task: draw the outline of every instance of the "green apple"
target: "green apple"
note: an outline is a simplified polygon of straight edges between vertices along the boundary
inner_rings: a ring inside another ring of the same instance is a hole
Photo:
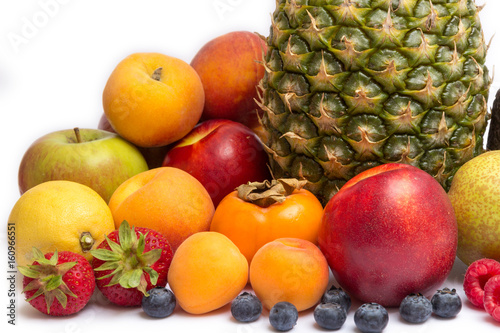
[[[496,150],[484,153],[470,160],[459,168],[452,181],[448,194],[456,215],[458,227],[458,240],[457,257],[467,265],[480,258],[489,258],[500,260],[500,151]]]
[[[148,166],[144,158],[137,148],[114,133],[96,129],[80,129],[77,128],[53,132],[41,137],[32,144],[25,153],[20,164],[18,177],[20,193],[22,194],[29,189],[41,183],[51,180],[67,180],[77,182],[88,186],[95,190],[107,202],[117,187],[127,179],[141,172],[148,170]]]

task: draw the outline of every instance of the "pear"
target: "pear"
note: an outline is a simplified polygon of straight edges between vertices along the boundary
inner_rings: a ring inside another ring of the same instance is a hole
[[[480,258],[489,258],[500,260],[500,150],[493,150],[482,154],[470,160],[459,168],[454,177],[448,194],[455,212],[458,228],[458,240],[457,257],[467,265]]]

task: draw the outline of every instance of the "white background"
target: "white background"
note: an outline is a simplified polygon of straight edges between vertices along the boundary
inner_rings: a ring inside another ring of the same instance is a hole
[[[146,0],[136,1],[126,0],[88,1],[66,0],[28,0],[18,1],[0,0],[0,98],[2,155],[1,162],[1,219],[6,222],[11,209],[19,197],[17,182],[17,170],[24,152],[34,140],[49,132],[76,127],[95,128],[102,113],[101,96],[106,80],[117,63],[129,54],[136,52],[159,52],[182,59],[188,63],[203,44],[215,37],[231,31],[246,30],[268,36],[271,12],[276,8],[273,0]],[[228,306],[214,313],[202,316],[189,316],[178,308],[171,317],[160,321],[148,318],[138,309],[118,308],[108,304],[97,294],[90,305],[77,315],[66,318],[53,318],[42,315],[28,305],[20,292],[20,275],[17,276],[16,311],[16,327],[7,324],[8,287],[7,283],[6,232],[4,226],[0,230],[0,327],[3,332],[25,331],[74,333],[88,331],[122,329],[156,329],[169,332],[186,331],[250,333],[273,331],[268,322],[267,312],[255,323],[243,325],[231,319]],[[427,332],[460,331],[494,332],[500,328],[485,312],[475,309],[466,301],[461,285],[465,266],[458,261],[445,286],[457,288],[464,303],[463,311],[454,320],[440,320],[433,317],[423,325],[408,325],[400,319],[396,309],[390,309],[390,323],[384,332]],[[490,0],[480,15],[487,42],[500,29],[500,1]],[[321,331],[315,326],[311,310],[300,314],[299,322],[292,332]],[[492,73],[496,61],[500,55],[500,42],[498,37],[492,41],[486,64]],[[361,304],[355,303],[341,332],[357,332],[353,320],[354,310]],[[500,85],[496,78],[491,89],[489,105]],[[483,4],[485,0],[477,0],[477,4]],[[47,3],[58,4],[47,7]]]

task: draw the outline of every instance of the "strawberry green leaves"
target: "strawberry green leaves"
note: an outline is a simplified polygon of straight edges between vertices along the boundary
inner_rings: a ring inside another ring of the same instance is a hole
[[[160,248],[145,252],[145,234],[140,233],[138,238],[134,227],[130,227],[126,220],[120,226],[118,233],[118,242],[113,241],[106,236],[106,241],[110,249],[100,249],[92,250],[91,253],[94,257],[105,262],[94,270],[97,271],[112,271],[108,274],[97,278],[102,279],[111,278],[107,286],[118,284],[124,288],[136,288],[141,291],[144,295],[147,295],[147,284],[146,275],[148,276],[152,284],[156,284],[158,279],[158,273],[150,267],[161,257],[162,250]]]
[[[76,300],[78,297],[65,282],[63,278],[69,271],[79,264],[77,255],[73,253],[69,255],[73,260],[67,261],[67,254],[61,259],[57,250],[52,254],[47,254],[48,259],[38,248],[33,248],[32,251],[34,261],[32,265],[24,266],[18,266],[18,270],[26,278],[28,282],[24,284],[23,293],[29,294],[26,300],[27,302],[41,304],[46,307],[45,311],[37,307],[41,311],[51,315],[51,307],[56,299],[63,309],[73,313],[73,309],[67,309],[68,305],[68,296]],[[91,265],[82,257],[89,269]],[[39,296],[43,296],[43,299],[36,301]],[[68,314],[66,313],[57,313],[55,315]]]

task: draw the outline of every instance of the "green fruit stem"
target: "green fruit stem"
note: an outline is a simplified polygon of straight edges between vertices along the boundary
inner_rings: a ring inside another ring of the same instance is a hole
[[[84,253],[90,251],[95,241],[91,234],[88,232],[83,232],[80,237],[80,245]]]
[[[74,130],[77,143],[81,143],[82,141],[80,131],[78,127],[76,127],[72,130]]]

